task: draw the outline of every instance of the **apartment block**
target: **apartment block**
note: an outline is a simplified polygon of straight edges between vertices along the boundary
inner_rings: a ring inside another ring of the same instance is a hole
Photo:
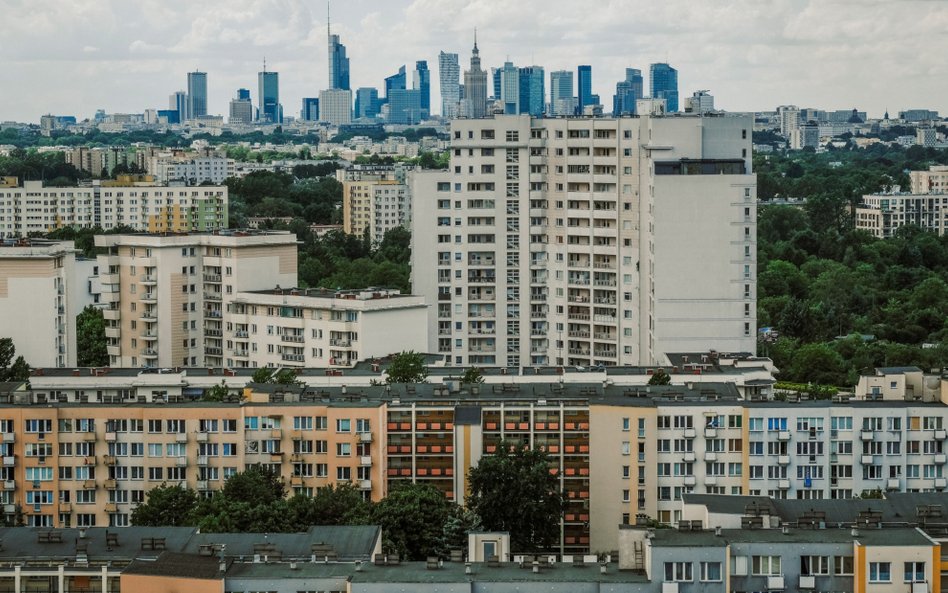
[[[914,171],[910,172],[911,190],[911,194],[942,194],[948,192],[948,166],[942,165],[933,165],[926,171]]]
[[[213,234],[170,235],[96,235],[96,246],[108,251],[98,261],[111,367],[224,366],[224,313],[240,291],[295,285],[297,276],[297,248],[295,235],[284,232],[229,232]]]
[[[359,361],[368,360],[407,350],[423,352],[426,346],[427,305],[421,297],[399,294],[398,290],[376,289],[345,291],[282,288],[238,293],[224,311],[224,366],[231,368],[266,366],[290,368],[321,367],[351,367]]]
[[[80,293],[85,288],[77,282],[76,250],[72,241],[57,242],[34,239],[24,239],[14,242],[3,242],[0,247],[0,337],[13,338],[17,356],[21,354],[29,365],[36,367],[63,367],[76,365],[76,317],[81,309]]]
[[[77,170],[89,173],[94,177],[108,178],[114,168],[118,165],[126,165],[129,161],[128,147],[117,148],[105,147],[77,147],[64,151],[64,157],[65,163],[73,165]]]
[[[381,241],[386,233],[392,229],[401,227],[406,228],[410,225],[411,216],[410,203],[406,181],[407,168],[400,166],[377,166],[355,165],[347,169],[340,169],[335,173],[343,188],[343,198],[344,232],[361,237],[368,233],[370,240],[376,243]]]
[[[141,232],[202,232],[226,228],[228,219],[228,196],[226,186],[174,187],[145,183],[122,185],[96,182],[91,186],[57,188],[47,187],[40,181],[25,181],[21,187],[0,187],[0,235],[7,237],[27,236],[31,233],[45,233],[68,226],[83,228],[100,227],[105,230],[126,226]]]
[[[898,229],[904,226],[913,225],[942,236],[948,229],[948,195],[933,192],[920,194],[904,194],[900,193],[864,195],[861,203],[855,208],[855,224],[857,230],[863,230],[878,238],[888,238],[894,236]]]
[[[438,308],[429,330],[429,349],[450,356],[452,364],[497,366],[574,365],[578,366],[659,364],[665,352],[708,351],[754,352],[756,345],[756,179],[751,170],[751,118],[646,115],[635,118],[532,119],[526,116],[497,116],[492,119],[452,121],[451,168],[445,172],[416,172],[411,175],[413,242],[413,287]]]
[[[190,186],[197,186],[207,183],[220,186],[224,185],[225,180],[236,175],[236,168],[234,159],[219,157],[176,158],[169,156],[157,156],[149,159],[148,170],[156,179],[160,183],[180,182]]]

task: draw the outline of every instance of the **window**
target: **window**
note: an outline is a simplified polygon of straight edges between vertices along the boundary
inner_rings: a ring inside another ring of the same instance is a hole
[[[833,561],[833,575],[852,575],[854,572],[854,556],[834,556]]]
[[[343,457],[351,455],[351,443],[336,443],[336,455]]]
[[[925,582],[925,562],[904,562],[904,582],[908,583],[917,582]]]
[[[350,419],[336,419],[336,433],[347,433],[351,431],[351,423]]]
[[[688,562],[664,562],[664,580],[667,582],[680,582],[691,581],[693,580],[692,569],[692,563]]]
[[[722,579],[721,562],[700,562],[700,580],[704,582],[720,582]]]
[[[891,582],[891,563],[887,562],[870,562],[869,567],[869,583]]]
[[[829,558],[825,556],[801,556],[801,570],[800,574],[804,576],[829,575]]]
[[[758,576],[777,575],[781,574],[781,556],[752,556],[752,574]]]

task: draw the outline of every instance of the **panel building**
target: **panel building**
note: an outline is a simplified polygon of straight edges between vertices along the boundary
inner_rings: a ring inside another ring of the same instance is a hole
[[[76,316],[80,311],[78,277],[76,273],[76,249],[71,241],[57,242],[34,239],[25,239],[9,244],[0,244],[0,337],[12,338],[17,356],[22,355],[28,364],[35,367],[67,367],[76,365]]]
[[[662,117],[645,114],[637,119],[588,118],[539,120],[524,116],[499,116],[489,120],[452,122],[452,168],[446,172],[419,172],[412,175],[413,287],[437,307],[429,333],[429,350],[449,355],[454,364],[513,366],[649,364],[661,361],[664,352],[709,350],[754,351],[756,344],[756,182],[751,170],[751,121],[747,118]]]
[[[411,215],[411,203],[408,197],[408,188],[406,182],[407,169],[403,166],[379,166],[355,165],[349,168],[337,170],[336,175],[343,187],[343,232],[361,237],[367,233],[373,243],[379,243],[388,231],[400,227],[406,228],[410,225]]]

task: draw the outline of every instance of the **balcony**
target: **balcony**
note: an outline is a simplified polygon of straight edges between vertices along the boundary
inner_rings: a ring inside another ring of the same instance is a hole
[[[6,467],[13,467],[15,464],[16,459],[15,456],[10,455],[12,456],[4,456],[3,459],[3,466]]]
[[[205,301],[212,301],[219,302],[223,299],[221,293],[213,292],[209,292],[203,294]]]
[[[187,457],[181,456],[182,457],[177,457],[176,460],[175,465],[178,467],[187,467],[188,463],[188,461]]]
[[[201,466],[206,466],[210,463],[209,462],[208,456],[204,455],[198,456],[196,465]]]
[[[301,363],[305,361],[305,356],[302,354],[282,354],[281,357],[282,360],[288,362],[297,362]]]
[[[784,576],[780,575],[778,576],[767,576],[767,589],[770,591],[780,591],[785,589]]]
[[[211,328],[206,328],[204,331],[206,337],[215,337],[219,338],[223,336],[223,332],[221,329]]]
[[[149,304],[153,304],[157,303],[158,298],[156,293],[147,293],[142,295],[140,299],[142,303]]]
[[[95,490],[96,488],[96,484],[95,480],[85,480],[82,485],[82,488],[86,490]]]
[[[948,436],[948,431],[941,429],[935,431],[934,436],[935,440],[945,440]]]
[[[207,432],[199,431],[196,435],[196,441],[199,443],[204,443],[208,442],[209,438],[209,434]]]
[[[945,454],[936,454],[934,457],[934,463],[937,464],[945,464],[948,459]]]
[[[117,465],[117,459],[115,456],[107,455],[103,457],[104,465],[109,466],[113,466]]]
[[[717,435],[717,429],[715,428],[705,428],[704,431],[704,436],[707,438],[715,438]]]
[[[5,443],[14,443],[16,439],[15,438],[15,433],[9,432],[7,433],[3,433],[2,438],[2,442]]]
[[[694,452],[686,452],[683,454],[683,458],[685,462],[692,462],[696,461],[696,456]]]
[[[704,455],[704,460],[707,461],[716,461],[717,459],[717,453],[713,451],[707,451]]]
[[[373,442],[373,434],[370,432],[358,432],[359,437],[359,441],[363,443],[369,443]]]
[[[891,478],[887,480],[887,489],[892,490],[899,490],[901,486],[899,478]]]
[[[779,455],[777,461],[778,465],[786,466],[790,464],[790,459],[789,455]]]
[[[117,480],[113,479],[109,479],[105,481],[105,488],[108,490],[115,490],[118,488],[118,484]]]
[[[874,460],[874,456],[872,455],[862,455],[861,458],[861,463],[864,465],[870,465],[872,464]]]
[[[688,439],[695,438],[696,438],[696,433],[695,429],[691,428],[686,428],[683,433],[684,438]]]
[[[221,283],[222,279],[221,275],[217,274],[204,274],[203,276],[204,282],[211,283]]]
[[[945,488],[948,484],[948,479],[944,478],[936,478],[934,481],[934,487],[937,488]]]
[[[15,481],[11,480],[6,480],[3,484],[3,489],[6,490],[14,490],[16,489],[16,485]]]
[[[371,456],[361,456],[360,459],[360,465],[364,467],[371,467],[372,465],[372,460]]]
[[[140,281],[143,285],[154,285],[158,282],[156,276],[150,275],[144,275],[146,276],[141,276]]]
[[[679,582],[663,582],[662,585],[661,593],[679,593],[680,589],[679,588]]]
[[[360,480],[358,485],[359,489],[364,491],[368,491],[372,490],[372,481],[368,479],[364,480]]]
[[[108,338],[117,339],[121,339],[121,331],[119,327],[105,327],[105,336]]]
[[[158,358],[158,352],[151,348],[147,348],[142,351],[143,357],[147,359],[154,359]]]
[[[142,335],[143,340],[147,342],[152,342],[157,341],[158,337],[157,333],[152,331],[153,332],[147,332],[143,334]]]
[[[687,486],[692,486],[696,485],[696,477],[694,476],[685,476],[684,479],[684,485]]]
[[[175,437],[175,441],[178,443],[187,443],[188,441],[188,437],[187,433],[183,432],[178,432]]]
[[[791,437],[789,431],[788,431],[782,430],[784,431],[779,431],[777,436],[779,441],[789,441]]]
[[[875,436],[874,431],[868,430],[864,430],[860,432],[860,437],[862,441],[870,441],[874,440]]]
[[[68,513],[72,512],[72,508],[71,503],[65,502],[60,502],[58,506],[59,512],[62,513]]]
[[[121,318],[120,309],[103,309],[103,316],[105,320],[114,321],[119,321]]]
[[[330,339],[330,346],[348,348],[351,346],[351,340],[345,339]]]
[[[209,488],[209,484],[207,480],[198,480],[196,483],[196,488],[199,490],[208,490]]]
[[[285,342],[298,343],[304,343],[305,339],[302,334],[281,334],[281,341]]]
[[[782,490],[788,490],[790,487],[790,481],[787,479],[782,479],[778,481],[778,488]]]
[[[205,354],[208,356],[223,356],[223,349],[218,347],[205,347]]]

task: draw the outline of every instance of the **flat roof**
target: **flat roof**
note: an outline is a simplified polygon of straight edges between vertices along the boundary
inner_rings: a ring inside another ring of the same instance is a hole
[[[859,528],[854,536],[851,528],[841,528],[811,529],[791,528],[785,529],[722,529],[719,536],[714,529],[698,531],[670,529],[655,529],[652,541],[652,546],[673,547],[721,547],[732,544],[755,543],[781,544],[846,543],[855,541],[862,545],[883,546],[931,546],[935,543],[919,529],[907,527],[893,527],[871,529]]]
[[[532,564],[525,564],[523,568],[518,563],[508,562],[492,567],[484,563],[471,563],[471,574],[466,574],[465,563],[443,562],[438,569],[429,569],[426,562],[409,562],[396,565],[377,565],[367,562],[359,572],[352,572],[351,583],[459,583],[480,582],[511,583],[542,583],[546,582],[569,583],[645,583],[650,582],[643,572],[620,571],[616,563],[606,564],[606,574],[601,573],[599,564],[586,564],[579,568],[567,563],[558,563],[548,568],[542,568],[535,574],[532,569]]]

